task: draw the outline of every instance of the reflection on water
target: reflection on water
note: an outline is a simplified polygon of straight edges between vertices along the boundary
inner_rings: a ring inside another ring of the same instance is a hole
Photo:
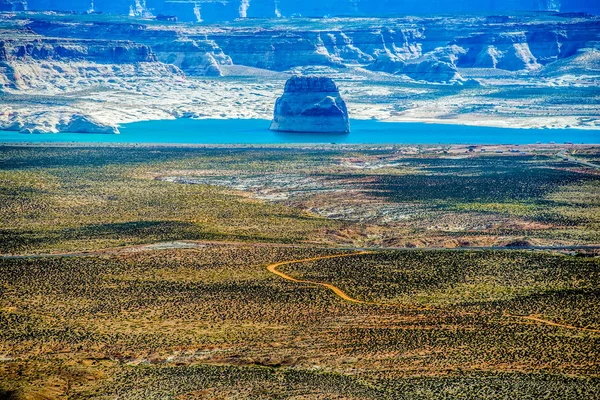
[[[348,143],[348,137],[350,133],[314,133],[306,132],[308,133],[301,132],[273,132],[273,136],[278,139],[277,143]]]

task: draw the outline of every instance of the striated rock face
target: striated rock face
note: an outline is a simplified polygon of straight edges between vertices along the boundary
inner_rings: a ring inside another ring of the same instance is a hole
[[[459,46],[450,46],[445,48],[440,48],[435,51],[414,59],[403,59],[389,52],[384,53],[379,55],[375,61],[367,68],[373,71],[385,72],[393,74],[403,74],[415,80],[421,81],[444,82],[461,82],[464,80],[459,73],[455,63],[458,58],[466,52]]]
[[[0,61],[37,60],[81,60],[104,63],[125,63],[148,62],[157,62],[156,57],[149,46],[128,42],[119,42],[95,40],[84,41],[80,40],[76,41],[60,39],[50,39],[46,38],[29,40],[22,38],[0,41]]]
[[[539,66],[536,57],[532,54],[525,32],[517,33],[503,33],[475,34],[467,38],[457,40],[457,44],[468,49],[468,52],[459,61],[459,66],[469,68],[495,68],[513,71],[535,69]],[[540,39],[536,44],[542,42]],[[555,43],[559,43],[558,39]]]
[[[551,62],[571,56],[583,48],[597,48],[600,35],[600,25],[595,17],[569,18],[554,15],[534,17],[509,16],[461,18],[444,17],[436,18],[402,18],[382,20],[333,20],[319,24],[313,20],[301,20],[291,30],[285,24],[262,29],[244,26],[216,30],[205,29],[208,39],[214,41],[235,64],[281,71],[300,66],[312,65],[336,67],[345,66],[366,66],[372,70],[407,75],[414,79],[439,82],[455,80],[457,68],[484,68],[514,71],[533,71]]]
[[[0,35],[0,88],[16,90],[38,89],[63,86],[70,81],[86,80],[90,86],[116,77],[133,76],[173,76],[182,74],[180,69],[173,65],[160,63],[150,46],[129,41],[93,39],[51,38],[35,35],[25,30],[12,29],[8,35]]]
[[[514,116],[531,118],[530,125],[600,127],[596,109],[600,64],[600,17],[577,13],[541,13],[482,15],[411,16],[383,18],[345,17],[254,20],[259,7],[281,6],[283,15],[291,10],[289,1],[250,0],[243,9],[236,6],[232,12],[244,12],[249,19],[215,25],[174,23],[96,13],[10,12],[0,13],[0,128],[31,132],[55,132],[66,129],[99,129],[83,119],[70,123],[71,115],[82,114],[113,128],[118,123],[175,117],[268,118],[281,77],[301,71],[305,74],[327,75],[347,82],[344,98],[352,105],[354,118],[417,120],[423,118],[475,121],[503,125]],[[277,105],[273,129],[297,131],[348,131],[345,107],[334,84],[292,81]],[[96,9],[132,4],[95,0]],[[68,5],[70,0],[37,0],[37,4]],[[12,9],[21,3],[16,0],[0,0],[0,4]],[[157,0],[138,1],[154,13]],[[71,5],[85,9],[92,2],[72,0]],[[192,9],[193,4],[176,1],[171,6]],[[226,7],[227,0],[214,0],[214,9]],[[391,9],[410,3],[388,0]],[[206,75],[224,75],[222,79],[194,79]],[[197,1],[204,16],[209,8],[203,1]],[[368,1],[355,0],[359,8],[369,6]],[[530,87],[540,88],[539,97]],[[309,4],[296,4],[306,10]]]
[[[222,76],[220,65],[231,65],[231,58],[225,55],[215,42],[207,39],[204,35],[184,36],[177,30],[158,27],[151,27],[139,24],[95,22],[75,25],[59,21],[32,21],[27,27],[33,31],[44,36],[77,39],[92,39],[100,37],[106,37],[115,40],[139,43],[151,47],[153,53],[158,61],[168,64],[172,64],[184,71],[187,75],[196,76]]]
[[[282,71],[304,66],[327,66],[331,67],[364,66],[372,70],[405,75],[417,80],[440,82],[460,81],[459,68],[483,68],[513,71],[535,71],[551,62],[570,57],[582,49],[597,48],[600,40],[600,25],[597,18],[588,16],[568,17],[555,14],[532,16],[446,17],[415,17],[380,19],[334,19],[321,21],[297,18],[292,25],[288,22],[265,22],[265,28],[252,23],[217,26],[150,25],[120,21],[109,22],[104,19],[73,22],[66,20],[31,19],[25,28],[47,38],[62,38],[132,42],[149,47],[158,61],[176,66],[190,76],[221,75],[221,66],[233,64]],[[252,7],[258,4],[251,1],[247,13],[251,15]]]
[[[346,133],[350,131],[348,114],[346,104],[342,98],[336,85],[329,77],[310,77],[293,76],[286,82],[284,93],[276,102],[273,121],[270,128],[272,130],[288,132],[313,132],[336,133]]]
[[[546,67],[539,72],[545,76],[553,76],[576,75],[583,76],[587,75],[596,76],[600,76],[600,50],[594,49],[585,49],[580,51],[576,54],[568,58],[559,60],[546,66]]]
[[[180,21],[207,22],[224,21],[250,17],[261,18],[288,17],[292,16],[319,17],[340,15],[357,16],[385,16],[402,14],[407,15],[473,13],[512,13],[518,11],[548,11],[559,10],[569,12],[585,11],[599,13],[600,7],[595,0],[464,0],[454,1],[424,0],[305,0],[300,2],[296,0],[149,0],[142,1],[121,0],[95,1],[94,10],[109,13],[129,14],[130,10],[139,13],[147,13],[176,15]],[[91,9],[91,0],[0,0],[0,4],[19,4],[32,10],[55,10],[84,12]]]
[[[153,48],[156,52],[158,60],[167,64],[173,64],[190,76],[222,76],[220,65],[231,65],[231,60],[226,56],[222,52],[214,42],[197,40],[186,40],[183,39],[172,42],[167,42],[157,43]]]
[[[340,67],[346,65],[362,65],[372,63],[380,53],[391,52],[396,56],[406,58],[421,56],[422,29],[407,28],[401,27],[395,30],[384,27],[366,25],[344,29],[316,29],[309,27],[291,30],[277,29],[263,29],[259,30],[244,28],[208,32],[208,38],[214,41],[232,60],[234,64],[244,65],[281,71],[298,66],[311,65]]]

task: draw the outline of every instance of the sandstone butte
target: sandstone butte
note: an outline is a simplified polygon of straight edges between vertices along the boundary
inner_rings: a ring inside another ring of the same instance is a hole
[[[325,77],[303,76],[292,76],[286,83],[283,95],[276,100],[274,116],[270,129],[284,132],[347,133],[351,131],[346,103],[342,98],[336,85],[331,78]]]

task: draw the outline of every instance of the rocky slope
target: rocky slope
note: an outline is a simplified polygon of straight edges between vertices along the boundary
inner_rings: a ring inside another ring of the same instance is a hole
[[[150,46],[129,41],[90,39],[50,38],[24,31],[12,30],[9,35],[6,31],[0,38],[0,80],[3,84],[3,89],[33,89],[39,84],[47,85],[58,79],[66,80],[103,78],[108,79],[125,75],[156,76],[165,74],[170,75],[182,74],[175,65],[159,63]]]
[[[350,132],[349,118],[346,103],[342,98],[336,85],[329,77],[300,76],[293,76],[286,82],[283,95],[276,100],[274,112],[274,117],[270,129],[285,132],[305,132],[346,133]]]
[[[590,17],[567,18],[560,15],[539,17],[535,16],[501,17],[359,19],[305,20],[277,22],[261,21],[257,27],[255,23],[212,26],[161,25],[126,22],[108,22],[103,19],[80,22],[69,20],[33,19],[25,28],[45,37],[81,39],[94,39],[102,37],[133,42],[150,46],[158,61],[177,66],[189,75],[222,75],[220,66],[233,64],[280,71],[310,65],[339,67],[361,65],[373,70],[406,75],[414,79],[443,82],[461,80],[456,75],[456,68],[487,68],[514,71],[535,70],[549,63],[572,56],[582,49],[597,48],[600,41],[600,19]]]
[[[34,19],[25,28],[45,37],[81,39],[94,39],[100,37],[129,41],[150,46],[158,61],[175,65],[190,75],[221,75],[220,66],[233,64],[280,71],[310,65],[341,67],[358,65],[366,66],[372,70],[393,73],[403,73],[414,79],[436,81],[455,81],[456,68],[488,68],[515,71],[535,70],[551,62],[572,56],[582,49],[597,48],[600,41],[600,19],[590,17],[568,18],[550,15],[542,18],[535,16],[503,17],[361,19],[303,20],[278,23],[263,21],[260,26],[239,24],[207,27],[146,25],[138,23],[96,21],[77,23],[68,20]]]
[[[195,35],[193,39],[176,28],[167,26],[151,26],[138,23],[108,23],[104,21],[95,21],[83,23],[74,23],[70,21],[56,21],[44,19],[45,20],[34,20],[28,24],[27,28],[41,35],[60,38],[85,39],[94,39],[100,37],[104,37],[143,44],[152,48],[157,60],[167,64],[172,64],[180,68],[188,75],[200,75],[221,76],[220,65],[231,65],[231,60],[214,42],[201,35]]]
[[[83,87],[122,86],[123,79],[140,79],[156,77],[183,77],[183,73],[174,65],[160,63],[149,45],[121,40],[81,39],[46,37],[16,26],[9,30],[0,31],[0,105],[6,105],[11,94],[28,93],[29,99],[24,109],[15,112],[11,107],[0,109],[0,129],[20,131],[24,133],[43,133],[66,132],[89,133],[119,133],[116,125],[96,119],[62,103],[55,104],[48,110],[40,110],[35,106],[38,95],[52,96],[78,86]]]
[[[50,60],[103,62],[114,64],[145,62],[156,62],[157,58],[149,46],[128,42],[100,40],[73,40],[41,38],[29,37],[31,38],[17,37],[19,38],[6,39],[0,42],[0,62],[15,61],[29,61]]]
[[[344,20],[332,21],[329,26],[318,26],[312,29],[308,26],[285,30],[277,28],[256,30],[249,28],[234,28],[206,33],[232,59],[233,63],[277,70],[283,70],[302,65],[323,65],[330,66],[353,65],[372,65],[371,69],[394,73],[405,72],[410,76],[423,77],[427,80],[446,81],[453,76],[456,68],[493,68],[515,71],[536,69],[550,62],[571,56],[581,49],[597,47],[600,40],[600,21],[594,18],[584,19],[553,18],[537,20],[523,17],[508,18],[428,18],[418,19],[412,18],[372,21],[344,26]]]

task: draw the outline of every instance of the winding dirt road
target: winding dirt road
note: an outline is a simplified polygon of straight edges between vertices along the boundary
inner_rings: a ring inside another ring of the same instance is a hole
[[[369,254],[374,253],[369,251],[361,251],[359,252],[347,253],[287,261],[271,264],[266,267],[268,271],[286,280],[297,283],[303,283],[326,288],[330,290],[341,299],[352,303],[370,305],[397,307],[425,310],[441,310],[436,308],[407,306],[398,304],[362,301],[352,297],[339,288],[329,283],[304,280],[295,278],[276,269],[282,266],[299,263],[338,258]],[[504,312],[502,316],[514,319],[519,319],[541,324],[573,330],[583,331],[596,333],[600,333],[600,330],[589,328],[563,324],[540,318],[535,315],[515,315]]]
[[[441,311],[440,309],[426,306],[421,307],[387,303],[363,301],[352,297],[339,288],[329,283],[297,279],[278,270],[281,266],[299,263],[369,254],[375,253],[366,249],[361,249],[360,251],[316,257],[279,262],[267,265],[268,271],[288,281],[324,287],[343,300],[357,304],[381,306],[418,310],[434,310]],[[175,242],[159,243],[147,245],[128,246],[87,252],[80,252],[49,254],[8,255],[0,254],[0,259],[29,259],[53,257],[84,257],[104,255],[117,255],[125,252],[145,250],[158,250],[168,248],[179,248],[186,249],[203,247],[209,244],[248,245],[246,243],[201,242],[191,241],[179,241]],[[540,318],[536,315],[516,315],[503,312],[504,317],[573,330],[589,332],[600,334],[600,330],[596,329],[563,324]],[[596,248],[599,246],[573,246],[573,248]],[[492,248],[496,250],[515,250],[508,248]],[[420,250],[443,250],[445,249],[418,249]],[[415,250],[413,249],[400,249],[394,248],[393,250]],[[483,250],[487,248],[478,248],[470,250]],[[259,244],[266,247],[271,244]],[[379,250],[391,250],[393,249],[375,249]]]
[[[333,291],[337,296],[349,302],[360,304],[377,305],[381,305],[381,303],[369,302],[362,301],[351,297],[337,287],[331,284],[298,279],[277,270],[277,268],[285,265],[329,259],[347,257],[365,254],[369,254],[371,252],[363,251],[359,251],[361,252],[347,253],[334,255],[324,256],[295,260],[281,262],[268,265],[267,268],[270,272],[290,281],[298,283],[303,283],[321,286]]]

